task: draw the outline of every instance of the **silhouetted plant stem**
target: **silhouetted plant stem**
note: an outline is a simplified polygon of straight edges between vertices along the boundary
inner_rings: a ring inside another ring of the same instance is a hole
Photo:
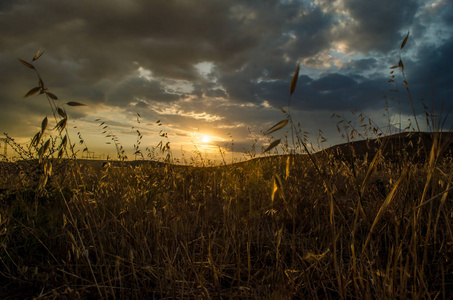
[[[294,136],[295,136],[294,132],[296,132],[297,140],[302,146],[307,154],[315,169],[323,181],[326,188],[331,195],[331,199],[335,204],[337,208],[339,213],[344,221],[347,227],[350,228],[345,218],[333,193],[333,189],[331,188],[330,184],[321,171],[313,156],[311,154],[307,146],[302,137],[299,136],[292,119],[290,102],[292,93],[290,93],[288,101],[288,117],[290,124],[291,129],[292,141],[293,146],[290,155],[294,152],[295,154],[296,146]]]

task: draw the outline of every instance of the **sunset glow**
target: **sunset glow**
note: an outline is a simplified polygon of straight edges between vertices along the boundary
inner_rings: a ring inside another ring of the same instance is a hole
[[[211,138],[208,136],[204,135],[203,137],[202,135],[201,141],[206,144],[210,142],[211,142]]]

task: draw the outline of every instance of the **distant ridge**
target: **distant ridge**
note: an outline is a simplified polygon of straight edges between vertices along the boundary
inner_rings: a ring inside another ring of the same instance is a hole
[[[372,139],[359,140],[340,144],[312,153],[315,158],[328,157],[344,160],[357,159],[365,159],[368,155],[368,159],[372,159],[380,149],[385,159],[390,160],[397,160],[405,157],[414,161],[423,162],[429,156],[433,143],[434,137],[440,140],[440,157],[453,157],[453,132],[432,133],[426,132],[406,132],[392,135],[384,136]],[[281,155],[262,156],[246,161],[236,163],[233,165],[247,164],[245,163],[256,161],[262,162],[271,160],[287,158],[288,154]],[[306,157],[306,154],[296,154],[297,158]]]
[[[435,133],[423,132],[412,132],[408,133],[402,133],[371,139],[350,142],[336,145],[315,153],[316,154],[323,153],[331,154],[338,158],[345,157],[350,157],[353,150],[355,158],[362,158],[366,156],[374,156],[381,148],[383,156],[389,159],[395,159],[401,156],[403,153],[412,157],[417,160],[424,160],[430,153],[433,143],[435,137],[439,142],[441,152],[439,156],[451,156],[453,148],[453,132],[439,132]]]
[[[439,146],[440,157],[453,157],[453,132],[439,132],[435,133],[423,132],[411,132],[409,133],[402,133],[371,139],[359,140],[340,144],[312,153],[313,157],[329,157],[343,160],[358,159],[365,159],[366,155],[370,160],[380,149],[385,159],[394,160],[404,157],[413,159],[422,163],[428,157],[431,150],[434,138],[440,140]],[[135,167],[143,165],[147,165],[153,167],[162,167],[168,164],[163,162],[147,160],[124,161],[106,160],[96,160],[78,159],[76,160],[80,165],[91,166],[97,168],[103,168],[106,162],[109,162],[109,166],[116,167],[128,166]],[[241,161],[224,165],[215,165],[206,167],[239,166],[245,164],[256,162],[268,162],[277,159],[286,159],[288,154],[261,156],[249,160]],[[183,167],[198,167],[192,165],[174,164],[174,166]],[[38,163],[34,160],[29,161],[18,161],[19,164],[26,163]],[[10,162],[0,162],[0,167],[4,167],[11,164]],[[307,154],[297,154],[296,156],[300,158],[305,157]]]

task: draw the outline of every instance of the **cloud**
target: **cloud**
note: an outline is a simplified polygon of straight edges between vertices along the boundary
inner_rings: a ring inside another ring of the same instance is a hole
[[[156,0],[102,0],[85,3],[73,0],[63,1],[52,0],[32,1],[1,1],[0,8],[0,66],[0,87],[3,92],[0,102],[0,125],[4,131],[25,137],[34,132],[44,116],[52,114],[44,95],[24,99],[23,95],[37,84],[36,73],[17,62],[18,57],[30,61],[38,49],[45,50],[44,55],[35,64],[48,88],[62,100],[59,104],[75,100],[89,105],[84,108],[69,108],[68,112],[73,120],[88,123],[108,113],[114,114],[117,125],[127,131],[136,112],[140,112],[145,122],[151,123],[161,118],[182,138],[198,128],[222,135],[235,131],[237,144],[250,142],[247,127],[258,133],[282,118],[279,108],[288,106],[289,83],[298,62],[302,64],[298,85],[291,101],[293,115],[304,119],[304,125],[313,129],[323,126],[321,114],[344,113],[356,109],[360,111],[375,112],[382,109],[386,100],[381,96],[396,87],[387,82],[390,76],[388,67],[398,62],[400,44],[407,32],[411,31],[408,43],[401,53],[413,97],[430,96],[432,87],[438,101],[451,108],[451,84],[453,76],[450,60],[453,51],[452,8],[448,0],[428,1],[405,0],[397,2],[388,0],[376,1],[342,0],[290,1]],[[399,72],[396,77],[400,89],[399,100],[388,100],[389,108],[411,114],[411,108],[402,88]],[[422,105],[416,105],[417,113],[423,113]]]
[[[311,87],[321,92],[326,92],[345,89],[349,89],[354,87],[357,83],[355,80],[348,76],[343,75],[336,73],[331,73],[333,74],[328,74],[315,81],[311,83]]]
[[[148,80],[144,78],[136,77],[129,77],[125,81],[115,85],[108,97],[108,104],[118,106],[126,106],[134,102],[146,100],[148,102],[166,102],[169,106],[172,102],[181,98],[181,95],[171,93],[166,91],[161,81],[155,80]]]
[[[414,20],[419,4],[414,0],[405,0],[396,2],[391,0],[376,1],[342,0],[343,18],[338,25],[336,32],[339,39],[344,41],[352,51],[359,51],[364,53],[371,51],[386,52],[395,49],[395,45],[404,38],[400,32],[407,32]]]
[[[356,73],[360,73],[364,71],[373,70],[374,70],[374,68],[378,67],[378,60],[374,58],[364,58],[362,59],[356,59],[346,63],[343,69],[349,71],[355,72]]]
[[[206,92],[206,96],[209,97],[217,97],[226,98],[227,96],[227,95],[223,89],[210,89]]]

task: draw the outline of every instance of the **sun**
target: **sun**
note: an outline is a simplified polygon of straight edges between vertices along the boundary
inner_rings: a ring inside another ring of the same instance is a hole
[[[209,136],[203,135],[201,139],[202,142],[204,143],[208,143],[212,140],[211,139]]]

